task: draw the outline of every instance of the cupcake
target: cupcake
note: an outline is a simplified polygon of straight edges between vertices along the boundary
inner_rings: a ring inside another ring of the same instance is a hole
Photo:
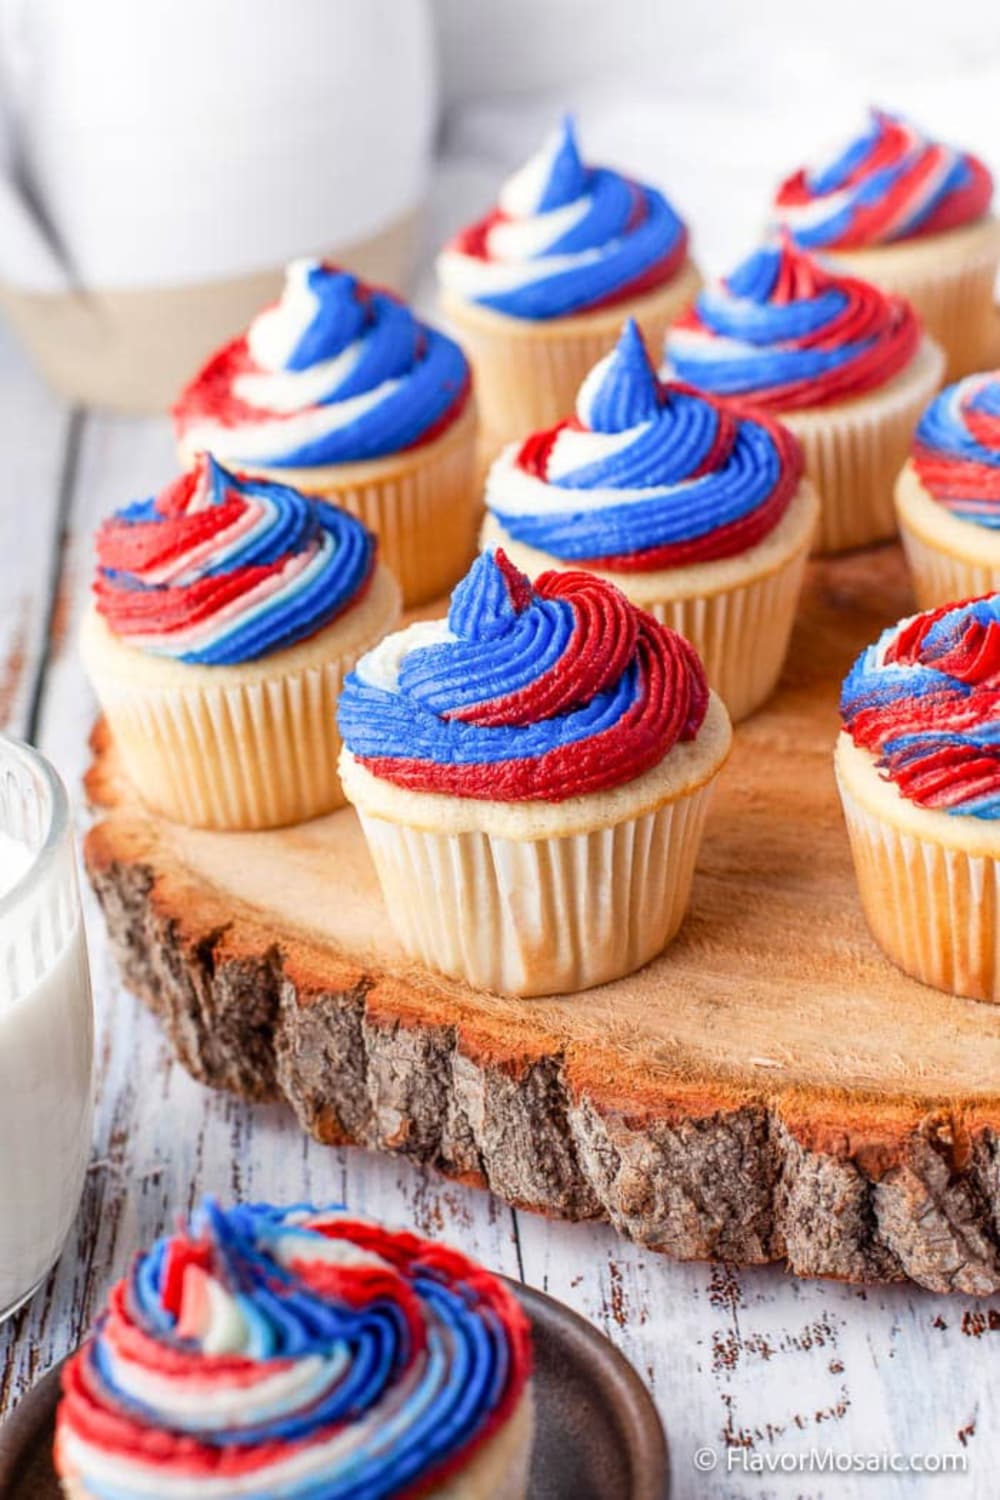
[[[779,244],[758,249],[726,279],[700,293],[694,308],[674,325],[667,337],[668,371],[714,396],[738,399],[777,415],[802,443],[806,470],[819,492],[822,506],[816,550],[831,553],[880,541],[896,534],[893,487],[921,411],[940,384],[944,359],[938,346],[923,333],[911,305],[866,283],[824,268],[784,237]]]
[[[692,300],[700,281],[689,255],[686,227],[661,193],[607,168],[583,165],[571,119],[566,119],[541,150],[503,186],[497,206],[483,219],[458,234],[438,259],[442,308],[473,359],[486,450],[491,454],[505,443],[570,414],[578,387],[593,364],[614,345],[624,317],[634,316],[647,338],[658,347],[668,323]]]
[[[801,449],[793,436],[765,414],[731,407],[682,385],[659,383],[636,324],[629,320],[615,349],[590,372],[577,395],[576,416],[506,449],[490,471],[486,494],[488,515],[481,538],[486,545],[501,544],[510,560],[532,578],[551,568],[584,568],[619,586],[629,599],[687,638],[701,657],[711,684],[735,720],[748,715],[772,693],[786,653],[804,567],[820,509],[814,487],[803,477]]]
[[[362,524],[346,512],[269,481],[231,473],[204,455],[158,496],[125,507],[103,524],[97,536],[98,571],[92,607],[83,622],[82,653],[128,777],[150,808],[185,824],[222,829],[262,828],[295,822],[331,811],[344,801],[335,767],[340,746],[334,711],[344,675],[399,619],[399,590],[389,571],[375,560],[375,540]]]
[[[349,273],[313,260],[291,263],[280,302],[261,313],[246,332],[214,355],[181,395],[172,412],[183,462],[206,450],[228,464],[326,498],[354,514],[379,537],[380,555],[400,582],[405,603],[413,606],[443,594],[462,575],[473,553],[478,515],[476,499],[476,419],[467,360],[452,339],[422,323],[393,294],[365,286]]]
[[[1000,371],[970,376],[945,390],[931,404],[918,426],[911,457],[900,475],[896,490],[897,513],[918,603],[924,609],[1000,589]]]
[[[483,553],[453,595],[447,619],[416,624],[388,638],[362,659],[345,684],[340,706],[342,781],[360,816],[390,917],[405,951],[429,967],[486,989],[527,996],[575,991],[621,976],[648,961],[673,938],[685,914],[711,783],[728,755],[732,733],[723,703],[708,690],[702,666],[688,642],[630,603],[613,585],[587,572],[548,572],[531,584],[500,551]]]
[[[223,1210],[207,1199],[193,1219],[140,1256],[112,1291],[90,1337],[64,1368],[56,1425],[55,1464],[67,1500],[189,1500],[276,1500],[384,1500],[405,1495],[455,1500],[525,1500],[533,1429],[531,1326],[511,1291],[499,1279],[460,1253],[406,1232],[392,1232],[336,1209],[250,1205]]]
[[[836,770],[865,914],[876,940],[895,963],[924,983],[961,995],[1000,1002],[1000,691],[1000,595],[992,595],[920,614],[889,629],[859,657],[844,684],[841,705],[843,725],[836,751]]]
[[[983,367],[991,361],[994,317],[993,291],[1000,254],[1000,223],[990,214],[993,186],[990,172],[976,156],[930,140],[905,121],[873,109],[868,126],[829,163],[814,169],[800,169],[780,186],[774,205],[775,217],[804,249],[820,252],[841,270],[910,299],[928,332],[945,350],[951,379]]]

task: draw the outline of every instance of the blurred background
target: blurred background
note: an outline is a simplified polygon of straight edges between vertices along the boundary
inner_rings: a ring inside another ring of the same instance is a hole
[[[151,410],[161,407],[205,352],[242,324],[276,288],[281,263],[302,252],[332,253],[376,279],[403,285],[431,309],[433,252],[450,231],[491,203],[502,175],[525,158],[563,109],[576,111],[586,155],[623,167],[665,189],[692,226],[695,254],[709,271],[722,271],[756,239],[777,179],[847,137],[871,102],[910,116],[930,133],[974,149],[1000,171],[1000,12],[993,0],[844,0],[822,12],[797,0],[686,2],[682,0],[244,0],[114,0],[0,0],[0,307],[56,385],[75,398]]]

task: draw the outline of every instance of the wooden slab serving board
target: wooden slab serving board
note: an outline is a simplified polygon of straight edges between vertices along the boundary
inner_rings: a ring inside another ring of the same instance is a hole
[[[87,790],[99,816],[86,841],[86,859],[126,981],[157,1013],[179,1058],[198,1079],[252,1098],[286,1098],[304,1128],[321,1140],[403,1153],[527,1208],[566,1218],[608,1218],[623,1234],[672,1256],[756,1263],[784,1258],[798,1274],[884,1280],[907,1278],[934,1289],[983,1294],[1000,1289],[1000,1008],[939,994],[909,980],[880,955],[861,918],[831,767],[840,680],[858,650],[913,605],[897,547],[812,565],[787,669],[774,702],[741,727],[714,802],[686,925],[666,955],[626,980],[576,996],[527,1002],[478,993],[408,964],[392,936],[358,825],[351,810],[279,833],[227,835],[187,830],[149,816],[121,775],[112,746],[99,729]]]

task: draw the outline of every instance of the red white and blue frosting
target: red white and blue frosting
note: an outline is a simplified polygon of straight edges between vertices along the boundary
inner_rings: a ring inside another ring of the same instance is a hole
[[[1000,371],[972,375],[946,388],[935,398],[921,419],[914,440],[912,462],[922,486],[932,498],[957,517],[993,529],[1000,529]]]
[[[986,819],[1000,818],[1000,595],[995,594],[922,613],[889,629],[859,657],[843,685],[841,708],[844,727],[856,745],[875,755],[880,771],[909,800],[925,808]]]
[[[229,472],[210,456],[201,455],[193,469],[177,478],[158,495],[122,508],[100,526],[96,541],[98,572],[94,590],[96,607],[116,637],[150,654],[206,665],[233,665],[252,661],[312,636],[360,599],[370,583],[375,558],[375,539],[359,520],[339,508],[305,496],[290,487]]]
[[[205,450],[230,463],[274,467],[314,467],[380,458],[426,443],[444,432],[463,410],[471,391],[468,363],[456,342],[422,322],[391,293],[366,286],[346,271],[312,259],[290,264],[281,301],[258,316],[247,332],[216,353],[180,396],[173,413],[179,441],[188,453]]]
[[[907,121],[880,110],[871,110],[868,125],[829,162],[816,168],[798,170],[782,184],[775,199],[775,217],[803,247],[834,250],[860,249],[947,231],[974,222],[989,211],[993,187],[990,171],[975,156],[929,139]]]
[[[586,166],[580,156],[573,121],[567,117],[533,158],[503,185],[496,209],[458,234],[439,257],[439,276],[445,289],[465,301],[523,320],[543,320],[597,310],[657,288],[671,280],[687,256],[687,230],[663,194],[607,168]]]
[[[482,554],[454,592],[447,620],[419,623],[390,636],[362,658],[346,682],[337,707],[340,730],[349,752],[374,775],[411,790],[496,801],[562,800],[628,783],[660,762],[679,740],[694,739],[708,710],[705,671],[690,644],[631,603],[612,584],[583,571],[546,572],[532,584],[499,550]]]
[[[531,1371],[530,1327],[514,1297],[500,1281],[461,1254],[404,1232],[391,1232],[335,1209],[238,1206],[225,1211],[207,1200],[191,1221],[138,1258],[127,1277],[115,1287],[90,1339],[65,1367],[56,1441],[57,1466],[95,1500],[371,1500],[422,1495],[464,1467],[479,1447],[515,1413]]]
[[[780,243],[758,249],[724,280],[701,291],[693,308],[681,316],[668,333],[666,349],[669,370],[683,380],[717,396],[742,398],[755,405],[781,412],[817,407],[859,396],[886,384],[912,360],[920,345],[921,326],[908,301],[821,265],[783,236]]]
[[[563,560],[624,572],[677,567],[729,557],[760,543],[781,520],[800,481],[803,464],[800,446],[792,435],[766,415],[728,406],[687,386],[659,382],[635,321],[627,322],[616,348],[593,369],[578,392],[576,416],[507,449],[494,464],[487,484],[486,503],[509,537]]]

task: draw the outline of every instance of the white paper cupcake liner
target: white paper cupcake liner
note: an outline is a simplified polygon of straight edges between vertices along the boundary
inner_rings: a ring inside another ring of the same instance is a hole
[[[341,744],[335,712],[343,679],[361,655],[399,621],[399,590],[386,569],[379,567],[365,597],[354,609],[307,641],[241,667],[201,667],[149,657],[117,640],[94,611],[85,618],[81,641],[83,656],[129,780],[150,808],[178,822],[213,829],[259,829],[295,823],[332,811],[345,803],[337,769]]]
[[[908,462],[898,477],[895,494],[900,532],[918,605],[923,610],[1000,590],[1000,533],[993,529],[965,521],[937,503],[920,482],[912,462]]]
[[[105,697],[105,712],[126,772],[147,805],[173,819],[194,826],[218,829],[257,829],[295,823],[333,810],[345,802],[335,769],[341,743],[336,727],[336,707],[344,674],[339,662],[333,662],[290,676],[226,687],[145,691],[132,685],[126,693]]]
[[[813,410],[779,414],[783,423],[799,438],[804,452],[806,469],[821,497],[821,517],[814,550],[820,553],[840,552],[894,537],[897,527],[894,499],[895,479],[907,456],[913,434],[921,414],[941,383],[945,359],[938,346],[925,339],[913,363],[886,387],[851,402]]]
[[[804,548],[775,573],[751,580],[742,587],[723,593],[644,605],[655,618],[677,631],[693,644],[704,664],[709,683],[723,700],[734,722],[742,720],[762,705],[773,693],[783,666],[794,621],[807,554]]]
[[[905,831],[864,807],[839,774],[838,779],[862,905],[873,936],[891,960],[919,981],[946,992],[1000,1003],[1000,889],[996,860]]]
[[[445,295],[442,300],[443,311],[473,363],[482,428],[482,450],[487,460],[507,443],[554,424],[572,413],[580,385],[596,363],[613,348],[628,317],[636,318],[654,358],[658,360],[667,327],[696,296],[701,280],[692,262],[686,262],[668,286],[601,312],[527,324],[522,320],[501,317]]]
[[[613,583],[637,605],[691,641],[704,664],[709,683],[724,702],[732,720],[739,721],[758,709],[774,691],[786,656],[819,505],[813,486],[803,483],[776,530],[745,554],[715,562],[650,572],[613,572],[597,568],[597,575]],[[502,546],[513,562],[533,579],[548,569],[566,570],[574,565],[512,539],[492,512],[488,512],[480,537],[481,547]]]
[[[638,968],[662,950],[678,930],[686,910],[708,802],[708,784],[637,818],[585,833],[534,840],[515,840],[481,832],[439,833],[398,824],[358,810],[394,928],[408,953],[430,968],[467,981],[476,988],[526,996],[572,992],[606,982]]]
[[[482,509],[476,410],[471,402],[468,411],[439,440],[384,460],[311,469],[266,471],[268,477],[330,500],[358,517],[379,539],[379,557],[399,581],[405,607],[423,604],[446,594],[463,575],[474,555],[476,532]]]
[[[832,257],[847,269],[889,291],[905,296],[918,312],[926,332],[946,353],[946,381],[950,381],[991,366],[995,352],[994,304],[997,269],[1000,262],[1000,226],[990,221],[922,242],[901,243],[867,251],[843,252]]]
[[[929,544],[902,520],[900,530],[918,606],[922,610],[1000,590],[1000,565],[977,562],[947,553]]]

